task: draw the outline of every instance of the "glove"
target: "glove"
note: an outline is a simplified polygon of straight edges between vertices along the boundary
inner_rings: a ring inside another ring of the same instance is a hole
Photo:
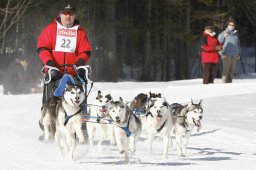
[[[61,78],[61,74],[58,70],[52,69],[50,73],[51,75],[51,79],[53,80],[57,80]],[[57,67],[53,60],[48,60],[50,61],[47,61],[46,65],[49,66],[53,67]]]
[[[222,49],[222,47],[221,46],[217,46],[214,48],[218,51],[221,51]]]
[[[82,68],[80,68],[76,70],[78,76],[84,80],[85,80],[85,70]]]
[[[85,65],[86,62],[85,61],[83,58],[79,58],[76,62],[76,65],[77,67]]]
[[[57,80],[61,78],[61,74],[58,70],[52,69],[50,73],[53,80]]]
[[[49,62],[48,60],[46,64],[47,66],[56,67],[56,65],[53,60],[49,60]]]

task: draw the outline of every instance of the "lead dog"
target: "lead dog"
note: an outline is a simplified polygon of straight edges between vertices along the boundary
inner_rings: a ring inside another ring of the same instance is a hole
[[[115,145],[116,141],[115,141],[113,125],[107,120],[110,120],[110,116],[107,113],[107,111],[110,105],[113,100],[110,94],[108,93],[103,93],[100,91],[98,91],[95,103],[95,105],[91,106],[90,110],[89,111],[89,119],[87,123],[86,123],[89,140],[90,147],[92,148],[93,146],[93,140],[95,133],[95,132],[99,132],[98,150],[102,151],[102,144],[105,134],[108,134],[110,139],[110,143],[113,145]]]
[[[51,136],[55,136],[55,141],[57,144],[61,154],[63,154],[64,148],[68,153],[69,159],[73,161],[73,153],[76,145],[75,142],[75,136],[77,136],[80,144],[84,142],[84,138],[83,133],[81,128],[82,124],[81,109],[80,105],[85,98],[85,94],[83,90],[82,86],[76,85],[72,85],[68,83],[65,89],[64,94],[62,98],[58,100],[56,97],[52,98],[44,104],[42,111],[44,131],[45,132],[44,141],[48,141]]]
[[[170,134],[172,127],[171,115],[170,111],[169,106],[165,98],[160,98],[158,97],[151,101],[151,105],[149,107],[149,112],[147,116],[147,121],[148,141],[148,151],[150,158],[152,154],[152,146],[153,140],[156,134],[159,133],[160,133],[163,139],[164,146],[163,157],[164,160],[168,158],[168,149],[170,138]]]
[[[178,156],[184,157],[187,156],[187,150],[186,150],[189,138],[195,126],[196,127],[198,132],[201,128],[201,120],[203,117],[202,100],[197,104],[193,103],[193,101],[191,98],[191,102],[187,105],[183,106],[177,103],[170,105],[172,116],[172,120],[174,125],[174,129],[176,138],[177,146]]]
[[[125,105],[121,97],[119,101],[112,101],[108,112],[113,120],[114,129],[115,133],[116,140],[119,150],[120,153],[124,153],[125,157],[125,163],[129,163],[129,146],[132,153],[134,153],[136,149],[135,144],[135,143],[138,139],[141,133],[141,123],[138,117],[135,116],[127,105]]]

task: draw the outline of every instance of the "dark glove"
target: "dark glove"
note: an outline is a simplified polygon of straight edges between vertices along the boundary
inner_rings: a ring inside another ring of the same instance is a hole
[[[80,68],[76,70],[78,76],[84,80],[85,80],[85,70],[82,68]]]
[[[77,67],[85,65],[86,62],[85,61],[83,58],[79,58],[76,62],[76,65]]]
[[[58,70],[52,69],[50,75],[51,73],[51,76],[53,80],[57,80],[61,78],[61,74]]]
[[[56,67],[56,65],[53,60],[49,60],[49,62],[48,60],[46,64],[47,66]]]
[[[61,74],[58,70],[52,69],[50,73],[51,75],[51,79],[53,80],[57,80],[61,78]],[[53,67],[57,67],[53,60],[48,60],[50,61],[47,61],[46,65],[49,66]],[[49,78],[49,75],[48,76]]]

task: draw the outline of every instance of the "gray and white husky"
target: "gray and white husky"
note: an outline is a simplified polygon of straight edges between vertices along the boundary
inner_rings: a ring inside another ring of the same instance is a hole
[[[163,139],[164,147],[163,155],[163,159],[166,160],[168,157],[168,150],[170,139],[170,133],[172,129],[171,113],[170,112],[169,106],[165,98],[158,98],[160,97],[153,99],[150,106],[149,107],[149,111],[147,117],[147,121],[148,141],[148,151],[150,158],[152,154],[152,145],[154,138],[157,133],[160,133]]]
[[[56,144],[57,144],[61,154],[63,154],[64,148],[68,153],[69,159],[73,161],[73,154],[76,144],[75,140],[75,136],[77,136],[80,144],[84,142],[84,136],[82,130],[82,124],[81,109],[80,105],[85,98],[85,94],[83,90],[82,86],[76,85],[72,85],[68,83],[65,89],[63,97],[59,99],[55,97],[50,99],[43,105],[42,112],[42,123],[44,127],[44,141],[48,141],[52,135],[53,137],[54,135]]]
[[[129,163],[129,148],[133,154],[134,153],[136,149],[135,144],[137,140],[138,140],[141,133],[141,123],[138,117],[135,116],[127,105],[123,102],[122,98],[121,97],[119,101],[112,101],[110,106],[108,112],[113,120],[112,124],[114,125],[115,136],[116,140],[119,150],[120,153],[124,153],[125,157],[125,163]]]
[[[99,133],[98,150],[101,151],[102,149],[102,143],[105,136],[107,134],[109,138],[112,145],[115,145],[116,143],[114,135],[114,129],[112,124],[110,124],[109,120],[111,119],[109,115],[108,116],[107,111],[110,105],[113,100],[111,94],[102,92],[99,90],[95,101],[95,105],[92,105],[89,111],[89,118],[87,123],[86,123],[89,140],[90,147],[92,148],[93,146],[93,139],[95,135],[96,132],[100,132]]]
[[[198,104],[193,103],[193,102],[192,98],[191,101],[188,105],[182,106],[181,104],[175,103],[171,105],[170,106],[172,115],[172,119],[174,126],[174,131],[176,138],[177,146],[178,156],[184,157],[187,156],[187,150],[186,150],[189,138],[195,126],[197,127],[198,132],[201,128],[201,120],[203,117],[202,99]]]

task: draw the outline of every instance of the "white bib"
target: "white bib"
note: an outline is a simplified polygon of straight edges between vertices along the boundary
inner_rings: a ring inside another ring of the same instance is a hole
[[[57,29],[56,38],[55,51],[66,52],[74,53],[76,48],[77,36],[77,31],[79,26],[78,25],[70,28],[67,28],[63,26],[57,22]]]

